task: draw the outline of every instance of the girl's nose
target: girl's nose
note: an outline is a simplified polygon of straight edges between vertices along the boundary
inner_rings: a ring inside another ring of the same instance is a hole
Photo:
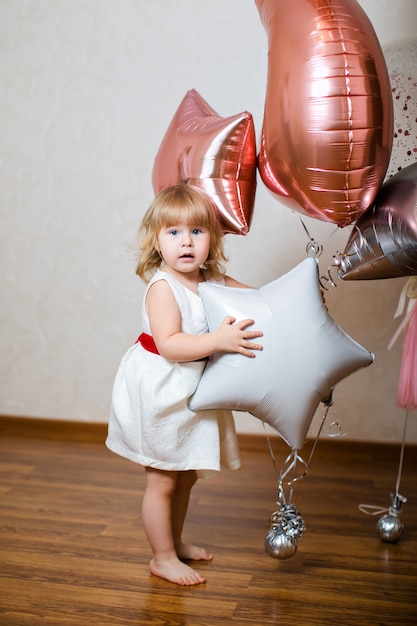
[[[183,239],[182,245],[186,247],[191,247],[193,244],[192,238],[190,233],[185,233]]]

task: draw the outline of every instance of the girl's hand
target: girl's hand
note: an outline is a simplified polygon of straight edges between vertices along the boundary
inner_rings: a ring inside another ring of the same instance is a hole
[[[218,346],[218,351],[230,353],[240,353],[249,357],[255,357],[253,350],[263,350],[263,345],[249,341],[263,335],[262,331],[255,330],[246,330],[248,326],[254,325],[254,320],[247,319],[236,322],[236,318],[226,316],[219,327],[213,334],[216,338],[216,342]]]

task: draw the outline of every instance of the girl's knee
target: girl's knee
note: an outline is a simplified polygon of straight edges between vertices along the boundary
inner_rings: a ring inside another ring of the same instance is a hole
[[[146,489],[155,490],[169,494],[174,492],[176,488],[177,482],[177,472],[173,472],[161,470],[149,467],[146,467]]]

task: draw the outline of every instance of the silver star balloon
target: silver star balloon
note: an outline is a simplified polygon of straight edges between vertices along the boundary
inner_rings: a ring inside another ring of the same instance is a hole
[[[200,294],[204,304],[210,331],[216,330],[226,315],[235,317],[237,321],[248,318],[255,320],[255,328],[263,331],[263,337],[256,341],[263,343],[263,350],[257,353],[255,358],[249,358],[237,353],[233,354],[217,353],[209,360],[190,404],[191,410],[214,409],[225,409],[248,412],[272,426],[293,449],[302,449],[311,421],[319,404],[329,398],[335,385],[349,375],[373,362],[374,356],[345,333],[331,317],[322,300],[317,259],[308,257],[287,274],[258,289],[231,288],[207,282],[200,285]]]

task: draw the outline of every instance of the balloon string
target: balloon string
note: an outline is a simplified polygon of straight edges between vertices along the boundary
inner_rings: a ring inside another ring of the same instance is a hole
[[[399,495],[399,490],[402,472],[403,463],[404,455],[405,443],[407,427],[408,417],[408,410],[406,410],[405,415],[403,434],[401,449],[400,454],[399,468],[397,477],[396,488],[396,495]]]
[[[317,445],[324,426],[325,421],[327,417],[329,410],[333,403],[330,395],[330,399],[326,405],[326,409],[321,421],[320,426],[317,433],[309,458],[307,462],[307,467],[310,463],[315,450]]]
[[[347,270],[348,269],[346,259],[347,261],[350,257],[354,257],[357,253],[352,251],[351,253],[336,251],[332,258],[333,262],[328,268],[327,275],[321,277],[321,279],[325,281],[333,287],[337,286],[335,282],[332,277],[331,270],[337,270],[337,276],[339,279],[343,277]],[[369,247],[368,242],[364,239],[363,235],[357,225],[353,224],[352,231],[356,230],[361,241],[361,245],[366,245],[371,253],[373,253],[372,249]],[[336,232],[339,230],[337,229],[329,235],[329,238]]]
[[[289,500],[291,501],[293,493],[293,484],[306,476],[310,463],[319,439],[330,408],[333,404],[333,388],[325,402],[326,410],[323,416],[307,462],[303,460],[295,448],[286,459],[284,464],[288,464],[285,470],[278,471],[277,462],[271,440],[266,430],[266,426],[264,421],[262,421],[269,451],[276,474],[279,475],[279,501],[286,503],[286,501],[283,487],[283,483],[289,472],[296,467],[297,463],[301,463],[305,468],[304,472],[288,480],[286,484],[291,487]],[[289,462],[292,457],[291,464]]]
[[[291,502],[293,497],[293,483],[299,480],[305,476],[307,472],[308,466],[302,458],[298,454],[297,450],[293,449],[286,459],[284,464],[288,464],[285,470],[279,471],[276,458],[270,438],[266,430],[265,422],[262,422],[268,446],[269,451],[276,474],[279,475],[278,488],[278,502],[285,505],[287,502],[283,486],[284,480],[289,472],[296,467],[297,462],[302,463],[306,470],[301,474],[287,481],[286,485],[290,487],[288,502]],[[288,462],[292,459],[290,463]]]
[[[272,459],[273,464],[276,474],[279,474],[277,465],[276,458],[271,442],[270,438],[266,430],[266,426],[264,421],[262,421],[262,423],[267,441],[267,443],[270,455]]]
[[[393,502],[393,506],[389,507],[381,507],[365,504],[360,504],[358,508],[362,512],[369,515],[375,515],[388,512],[392,513],[396,513],[401,509],[401,504],[406,502],[408,500],[399,493],[401,479],[403,466],[404,455],[406,435],[408,419],[408,410],[406,410],[404,424],[399,463],[396,485],[395,496],[392,496]]]
[[[280,477],[280,483],[283,484],[291,470],[295,470],[297,466],[297,463],[301,464],[305,469],[302,473],[295,476],[289,479],[286,484],[290,486],[293,483],[301,479],[306,475],[307,471],[308,465],[302,458],[298,453],[297,450],[293,450],[288,456],[285,461],[286,468],[281,472]]]
[[[354,255],[342,254],[338,251],[333,257],[333,264],[327,268],[327,274],[321,275],[319,279],[320,286],[327,291],[331,287],[338,287],[332,276],[332,270],[337,270],[338,274],[341,267],[344,268],[344,259]],[[300,221],[309,240],[308,244],[306,246],[306,250],[307,256],[316,258],[320,257],[324,249],[323,245],[315,241],[301,217],[299,217]],[[336,227],[329,235],[326,240],[327,242],[338,230]]]
[[[323,246],[314,240],[311,236],[303,220],[299,217],[300,221],[309,240],[309,241],[306,247],[307,256],[311,256],[317,258],[322,255],[323,250]]]
[[[389,508],[385,507],[381,507],[372,505],[364,504],[360,504],[358,507],[361,512],[368,515],[377,515],[389,512]]]
[[[326,402],[326,410],[323,416],[311,451],[307,462],[303,461],[307,468],[308,468],[317,445],[319,439],[323,429],[324,424],[328,414],[329,409],[333,405],[332,398],[333,389],[331,394]],[[276,458],[272,445],[271,440],[266,430],[266,426],[264,421],[262,421],[263,426],[265,434],[267,441],[268,448],[271,456],[274,468],[277,474],[279,474]],[[304,472],[303,475],[304,476],[306,472]]]
[[[307,227],[301,217],[299,217],[300,221],[309,240],[306,249],[307,256],[317,258],[322,255],[323,249],[323,245],[315,241],[308,230]],[[333,267],[337,269],[340,267],[341,263],[336,256],[333,257],[334,263],[328,268],[327,275],[323,275],[319,277],[319,281],[320,285],[323,289],[327,291],[329,287],[337,287],[336,283],[333,279],[331,272]],[[334,229],[330,234],[328,238],[329,239],[338,229]]]
[[[314,241],[309,232],[302,218],[299,216],[300,221],[308,238],[310,242],[313,241]]]
[[[320,276],[319,283],[320,281],[320,285],[324,290],[328,291],[329,290],[329,286],[332,287],[337,287],[337,285],[333,279],[331,274],[332,270],[332,269],[338,267],[335,265],[333,265],[328,267],[327,274]],[[326,284],[322,283],[323,280]]]
[[[410,308],[406,315],[394,334],[387,347],[388,350],[392,350],[391,349],[401,333],[407,325],[410,320],[412,316],[413,310],[413,308]]]
[[[316,436],[309,456],[308,460],[305,464],[306,469],[302,477],[306,475],[316,448],[324,426],[330,407],[334,404],[332,399],[333,395],[333,389],[332,389],[328,398],[325,402],[326,409],[324,413]],[[300,488],[298,492],[300,494]],[[291,494],[292,497],[292,491]],[[281,489],[282,491],[282,486]]]
[[[279,472],[278,468],[275,454],[272,445],[271,440],[266,430],[265,424],[266,423],[262,422],[264,429],[267,441],[268,447],[276,474],[279,475],[279,481],[281,485],[291,469],[295,468],[298,462],[302,464],[306,468],[303,472],[297,476],[295,476],[288,481],[286,485],[291,485],[291,483],[298,481],[306,475],[308,467],[308,463],[306,463],[298,453],[296,449],[293,449],[291,453],[287,457],[284,463],[287,464],[285,471],[281,470]],[[290,463],[288,462],[292,459]]]

